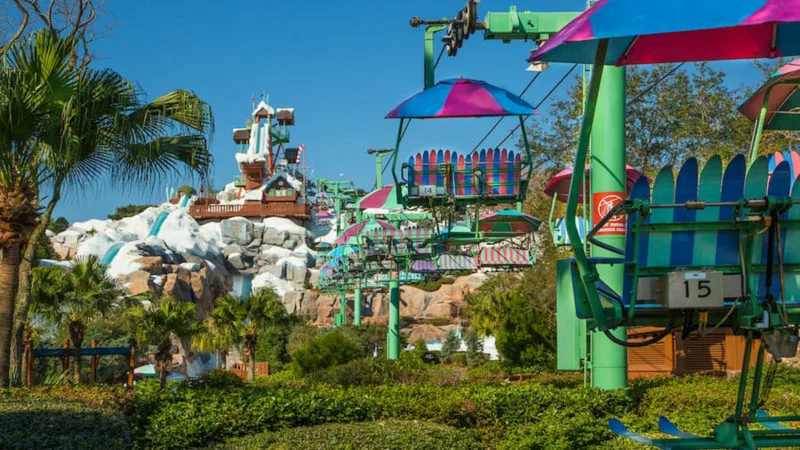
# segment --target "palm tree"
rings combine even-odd
[[[43,113],[36,115],[38,128],[18,138],[22,142],[34,176],[24,178],[30,186],[16,197],[26,200],[24,204],[32,213],[0,196],[0,215],[5,207],[11,211],[0,218],[20,230],[15,236],[19,244],[0,263],[19,264],[17,271],[0,269],[0,286],[9,286],[5,295],[15,299],[13,333],[14,361],[19,362],[22,334],[30,303],[30,277],[36,242],[45,231],[66,186],[82,188],[96,187],[104,175],[109,174],[117,186],[129,187],[133,185],[154,186],[154,181],[185,168],[202,176],[206,175],[213,161],[207,143],[213,133],[213,116],[208,105],[191,92],[183,90],[172,91],[149,103],[143,102],[144,94],[120,75],[110,70],[83,69],[75,71],[67,70],[72,44],[48,32],[39,32],[28,43],[21,43],[12,48],[4,72],[10,77],[15,74],[43,93],[34,97],[44,104]],[[39,191],[45,186],[51,189],[41,217],[37,214]],[[9,344],[0,323],[0,349],[7,349]],[[0,322],[8,303],[0,294]],[[16,103],[7,100],[0,109],[16,109]],[[1,146],[13,142],[0,131]],[[0,172],[18,164],[0,162]],[[5,373],[0,352],[0,379],[5,379]],[[0,102],[13,93],[0,93]],[[19,247],[25,248],[20,260]],[[4,187],[0,173],[0,188]]]
[[[278,295],[272,289],[260,289],[251,293],[248,299],[242,300],[230,294],[217,298],[214,309],[206,320],[206,332],[197,343],[200,351],[220,351],[224,356],[232,346],[243,346],[245,351],[245,357],[248,362],[248,381],[253,382],[255,370],[255,353],[258,341],[259,333],[272,324],[287,320],[287,313]]]
[[[114,280],[106,276],[106,267],[100,263],[97,257],[91,256],[76,262],[70,269],[56,266],[37,268],[34,280],[32,312],[40,316],[48,323],[58,328],[66,326],[74,349],[73,368],[73,384],[80,384],[81,364],[80,354],[87,326],[95,320],[104,316],[115,308],[122,308],[126,307],[125,293]]]
[[[202,352],[218,352],[222,359],[221,369],[227,369],[227,356],[230,348],[238,344],[243,325],[239,311],[239,299],[229,294],[216,299],[214,308],[206,319],[204,332],[197,335],[193,341],[193,347]]]
[[[203,328],[193,303],[186,302],[167,296],[149,305],[141,305],[130,311],[129,316],[135,329],[139,347],[156,346],[155,359],[157,368],[160,374],[160,384],[162,388],[165,384],[167,375],[171,367],[172,355],[172,337],[192,340],[193,336],[204,333]]]
[[[59,102],[59,94],[34,73],[43,73],[60,85],[72,81],[63,62],[69,52],[67,46],[59,42],[47,41],[46,35],[42,35],[28,43],[31,48],[47,46],[51,51],[47,55],[36,51],[37,58],[21,58],[19,46],[12,48],[8,59],[3,59],[0,71],[0,387],[7,387],[10,358],[9,340],[11,336],[15,297],[18,285],[18,272],[23,245],[37,225],[39,185],[46,179],[40,169],[38,150],[42,136],[46,134]],[[13,70],[13,61],[24,59],[29,70]]]
[[[240,306],[244,326],[242,336],[249,364],[247,376],[247,382],[254,382],[255,364],[255,353],[257,345],[259,332],[263,330],[272,324],[287,320],[287,315],[286,310],[279,296],[271,289],[259,289],[251,294]]]

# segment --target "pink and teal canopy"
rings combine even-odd
[[[557,196],[558,200],[562,202],[566,202],[568,196],[571,179],[573,172],[573,168],[569,168],[563,170],[555,175],[547,184],[543,191],[546,194],[551,197]],[[634,184],[643,174],[636,169],[629,165],[626,165],[626,183],[627,191],[629,194]],[[588,181],[590,178],[590,165],[586,164],[584,179],[585,189],[587,196],[591,189]],[[579,202],[583,202],[583,193],[579,195]]]
[[[504,209],[481,217],[479,224],[479,230],[492,237],[514,237],[529,234],[537,231],[542,221],[534,217],[516,210],[510,209]]]
[[[754,122],[758,120],[767,91],[770,91],[764,126],[764,130],[800,130],[800,84],[782,84],[791,81],[800,82],[800,58],[783,66],[749,98],[740,106],[739,111]]]
[[[484,81],[461,78],[441,81],[434,86],[419,93],[409,98],[399,105],[388,114],[385,118],[415,119],[428,118],[450,118],[518,115],[529,115],[534,113],[534,108],[518,96]]]
[[[371,220],[367,221],[363,221],[353,225],[348,228],[337,238],[335,242],[338,246],[350,242],[350,239],[361,235],[365,233],[378,228],[383,229],[396,230],[396,228],[388,222],[380,220]]]
[[[592,63],[599,41],[608,38],[609,44],[605,64],[619,66],[637,64],[765,58],[800,55],[800,0],[672,0],[668,1],[622,0],[601,0],[580,15],[533,53],[529,61],[539,60],[559,62]]]
[[[358,202],[358,208],[362,210],[367,209],[386,209],[391,210],[398,209],[402,209],[403,207],[397,203],[397,194],[393,184],[376,190],[369,193]]]

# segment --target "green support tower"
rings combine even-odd
[[[593,223],[598,222],[612,206],[626,198],[625,145],[625,68],[606,67],[602,78],[595,115],[595,124],[592,134],[590,181],[592,192]],[[602,332],[593,332],[591,340],[591,385],[596,388],[612,390],[627,387],[627,348],[610,341]],[[596,240],[619,249],[625,249],[624,214],[621,221],[612,220],[596,235]],[[624,265],[620,264],[598,266],[598,273],[607,284],[618,292],[623,292]],[[591,250],[593,257],[613,257],[618,255],[593,244]],[[627,330],[623,327],[617,327],[612,333],[620,340],[626,340]]]

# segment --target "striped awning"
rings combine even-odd
[[[436,260],[436,265],[439,270],[445,271],[468,270],[476,270],[475,258],[467,255],[460,255],[440,254]]]
[[[414,261],[411,265],[411,271],[417,273],[432,273],[437,271],[436,267],[433,261],[420,260]]]
[[[507,247],[503,248],[487,247],[481,249],[477,258],[477,261],[480,266],[499,267],[512,267],[531,266],[532,264],[530,256],[527,250],[516,249]]]

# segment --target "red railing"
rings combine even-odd
[[[293,203],[279,202],[274,203],[233,205],[227,204],[195,205],[190,206],[189,214],[196,219],[206,219],[227,218],[239,216],[244,217],[293,217],[306,219],[310,218],[310,205]]]
[[[236,375],[243,379],[247,380],[247,375],[248,369],[247,365],[241,362],[233,362],[229,370]],[[269,376],[269,362],[255,362],[255,376]]]

